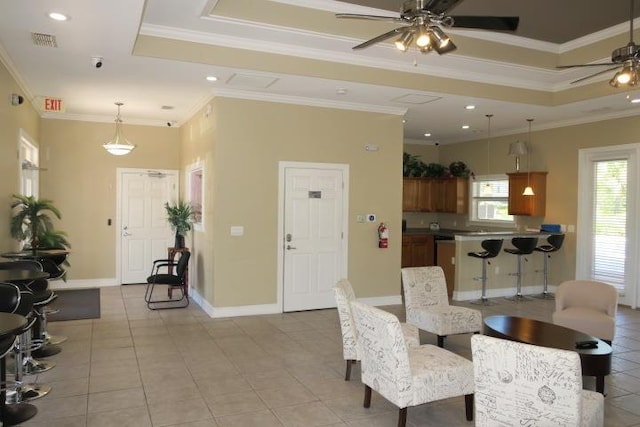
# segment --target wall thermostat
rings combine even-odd
[[[375,222],[376,220],[376,215],[374,214],[367,214],[366,218],[367,222]]]

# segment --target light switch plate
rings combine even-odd
[[[231,236],[243,236],[244,234],[244,227],[242,226],[231,226],[230,231]]]

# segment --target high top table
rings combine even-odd
[[[26,421],[36,415],[37,409],[34,405],[27,403],[21,403],[6,405],[6,391],[3,387],[0,392],[0,418],[3,426],[12,426],[20,424]],[[22,330],[27,323],[27,318],[16,314],[0,312],[0,339],[14,336]],[[0,362],[0,380],[4,383],[6,380],[6,357],[3,357]]]
[[[498,316],[491,316],[484,319],[484,333],[490,336],[545,347],[574,351],[579,354],[582,367],[582,375],[587,376],[594,376],[596,380],[596,391],[604,395],[604,377],[611,373],[612,349],[610,345],[599,339],[578,331],[550,323],[522,317],[500,315]],[[597,348],[576,348],[576,342],[593,341],[597,343]]]

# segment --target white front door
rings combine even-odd
[[[174,203],[178,196],[177,182],[178,178],[178,172],[173,170],[167,171],[140,171],[121,169],[119,174],[120,214],[120,259],[121,283],[125,284],[134,283],[145,283],[150,273],[153,260],[167,258],[167,248],[174,245],[174,235],[166,220],[166,212],[164,206],[166,202]]]
[[[284,172],[284,210],[282,243],[283,247],[283,311],[293,311],[326,308],[336,306],[332,288],[337,281],[346,276],[347,265],[346,254],[346,227],[347,221],[344,183],[347,171],[346,166],[316,165],[318,167],[285,167]]]

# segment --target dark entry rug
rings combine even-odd
[[[47,307],[59,311],[58,313],[47,315],[47,321],[62,321],[100,318],[100,288],[91,288],[89,289],[81,289],[59,290],[53,291],[59,296]]]

